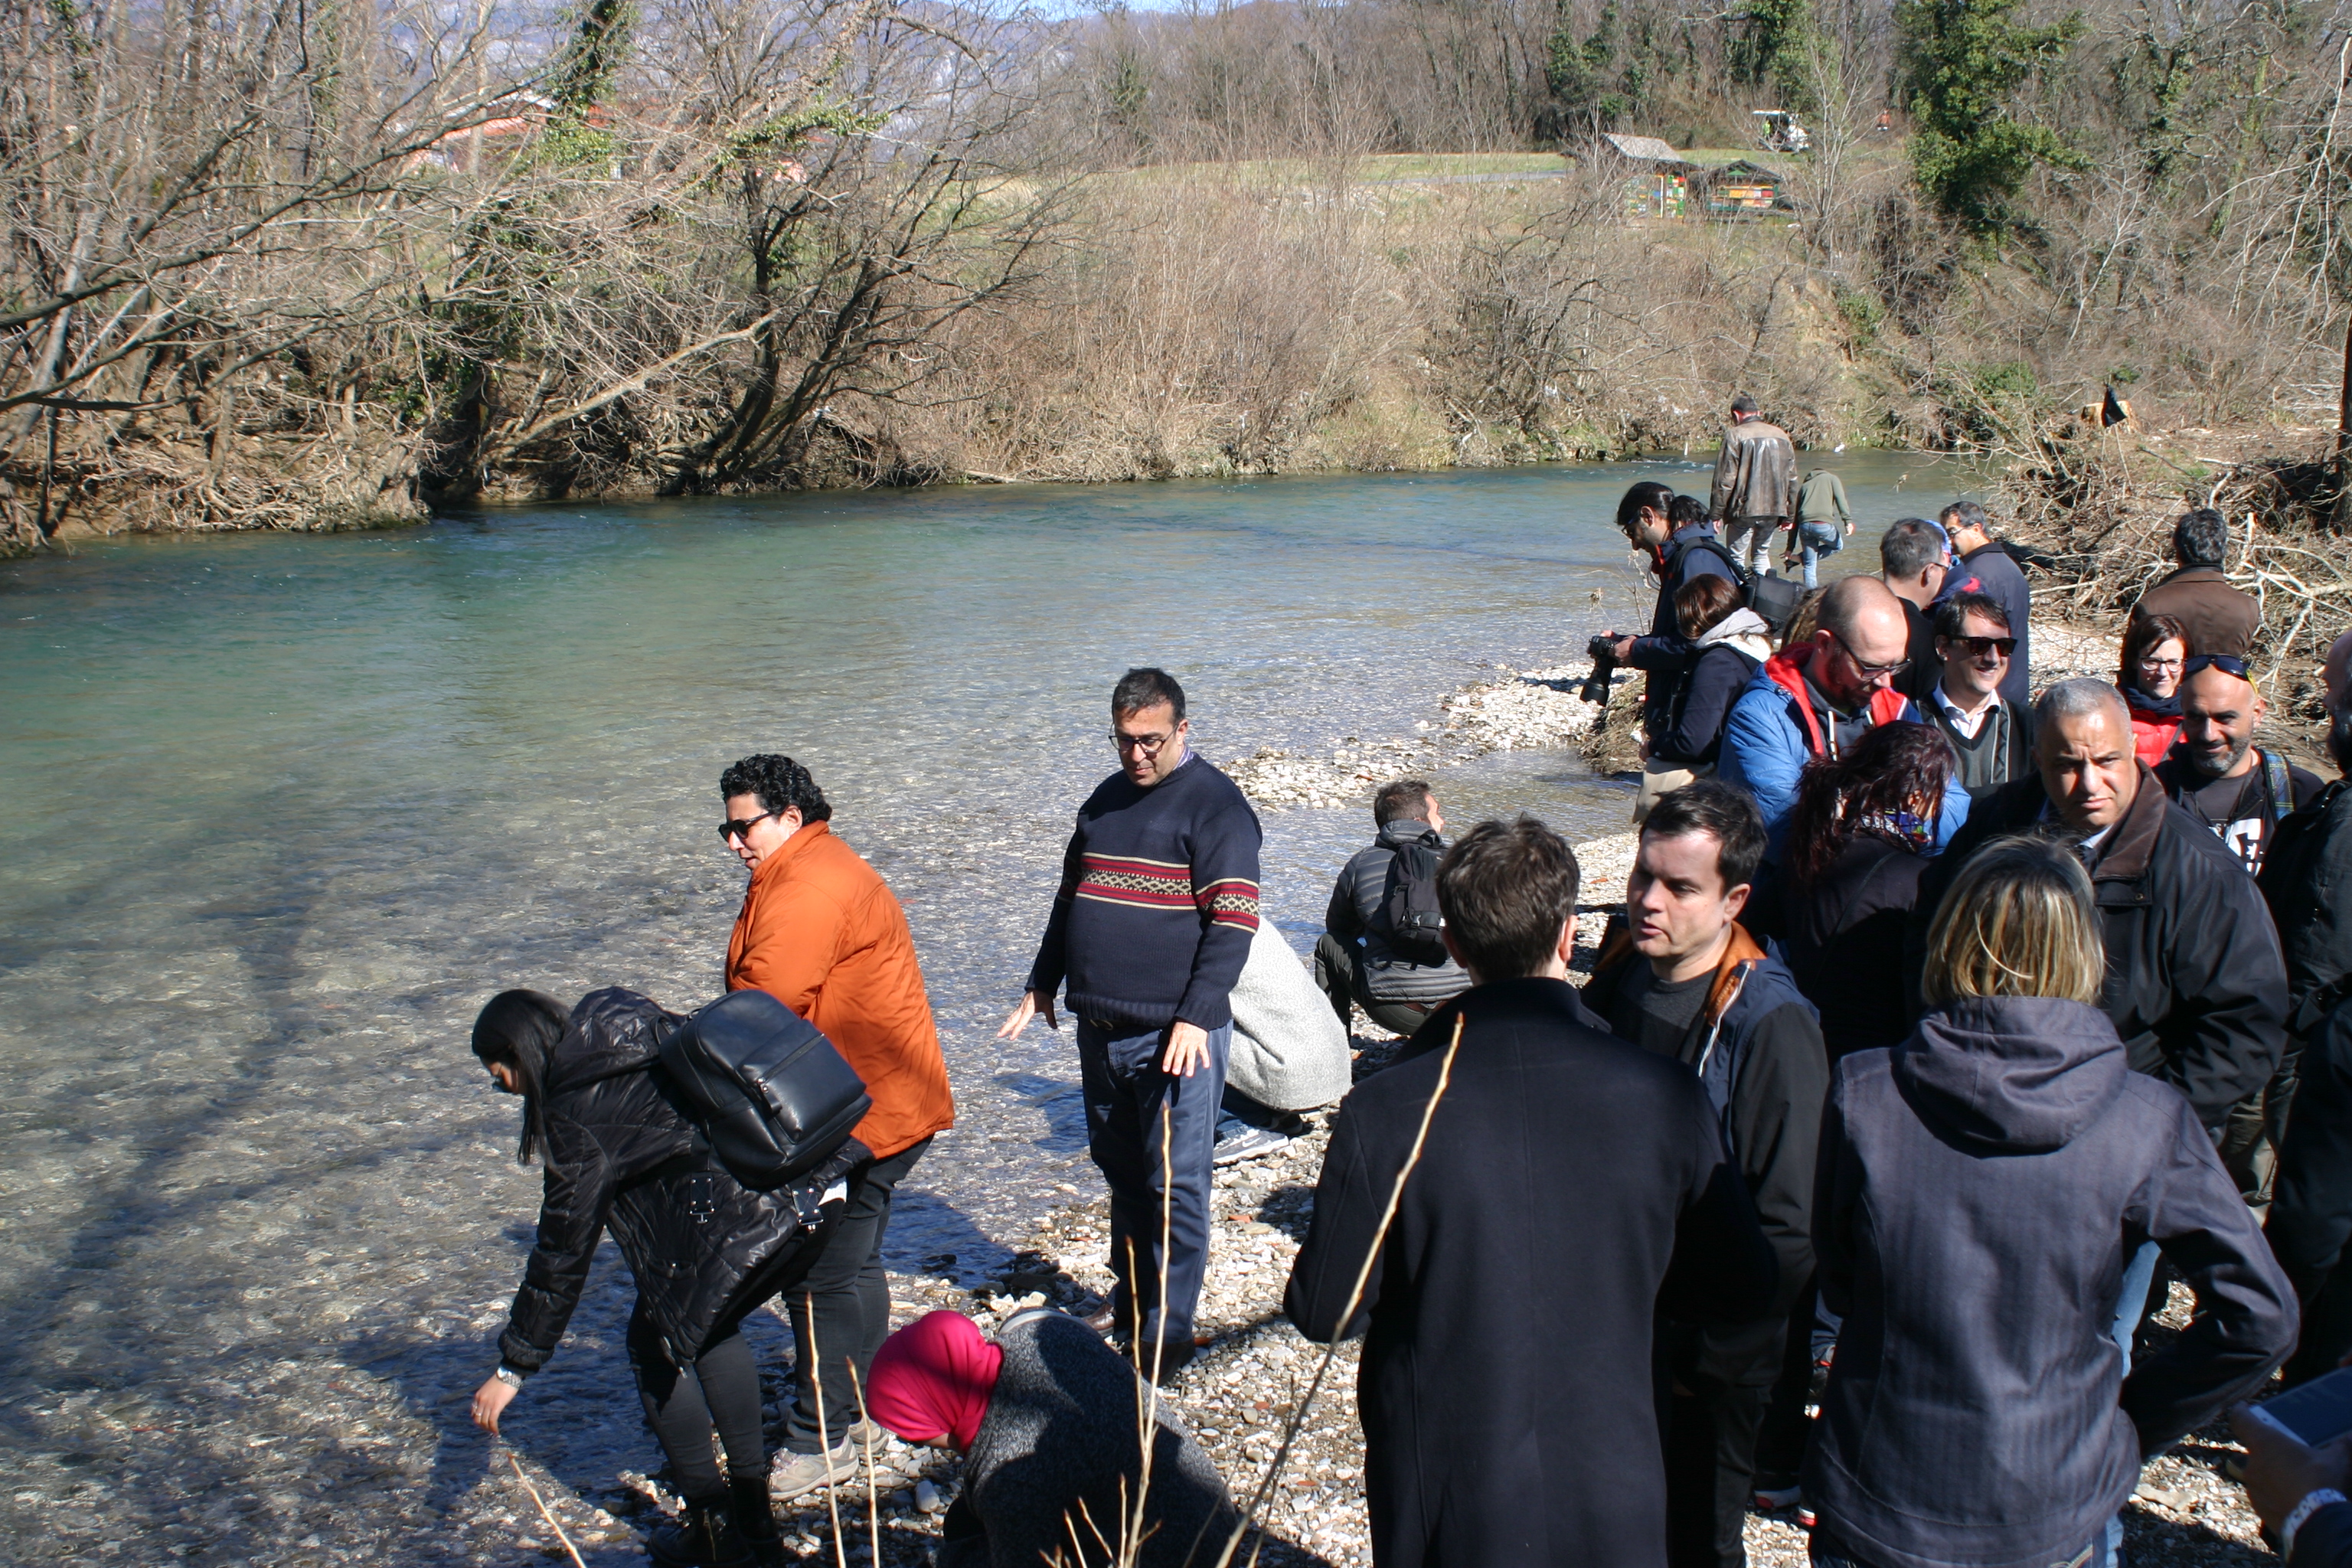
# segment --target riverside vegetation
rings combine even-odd
[[[2043,0],[1368,0],[1066,16],[931,0],[539,0],[434,7],[405,0],[227,0],[153,10],[99,0],[6,0],[0,140],[7,238],[0,323],[0,533],[26,550],[88,530],[376,526],[465,502],[997,478],[1061,479],[1500,462],[1706,446],[1730,389],[1753,391],[1800,438],[2041,449],[2059,411],[2116,384],[2142,426],[2254,432],[2324,468],[2347,261],[2346,0],[2068,7]],[[1807,117],[1814,151],[1781,157],[1793,210],[1743,226],[1633,218],[1595,133],[1635,130],[1727,157],[1750,143],[1750,108],[1786,106]]]

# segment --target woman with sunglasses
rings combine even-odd
[[[2179,622],[2164,615],[2132,620],[2125,638],[2117,684],[2129,709],[2137,756],[2151,768],[2165,758],[2177,740],[2181,722],[2179,686],[2189,650],[2187,634]]]
[[[557,1346],[578,1303],[603,1233],[609,1227],[638,1289],[625,1340],[645,1411],[687,1504],[682,1521],[656,1529],[647,1549],[665,1568],[775,1568],[785,1560],[770,1503],[760,1381],[752,1353],[738,1327],[751,1311],[804,1277],[842,1211],[850,1173],[870,1156],[854,1138],[810,1174],[767,1193],[746,1189],[719,1161],[657,1073],[656,1031],[679,1021],[648,998],[623,989],[593,991],[572,1009],[534,990],[503,991],[485,1006],[473,1026],[472,1049],[500,1091],[523,1099],[520,1162],[542,1161],[545,1184],[536,1238],[499,1346],[500,1364],[471,1401],[475,1424],[497,1436],[503,1413]],[[727,1457],[723,1475],[712,1454],[715,1432]]]

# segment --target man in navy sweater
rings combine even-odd
[[[1066,986],[1066,1005],[1076,1017],[1090,1151],[1110,1190],[1111,1266],[1117,1279],[1109,1326],[1134,1336],[1145,1372],[1162,1378],[1192,1360],[1193,1319],[1208,1254],[1213,1145],[1232,1032],[1229,994],[1241,974],[1259,919],[1259,823],[1240,789],[1205,760],[1189,753],[1183,690],[1163,670],[1131,668],[1112,692],[1113,739],[1121,766],[1080,807],[1048,924],[1019,1004],[998,1034],[1011,1039],[1037,1014],[1056,1029],[1054,996]]]

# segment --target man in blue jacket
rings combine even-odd
[[[1838,754],[1873,726],[1895,721],[1927,722],[1916,702],[1891,686],[1907,667],[1908,626],[1899,600],[1877,577],[1860,574],[1841,579],[1822,594],[1813,639],[1788,647],[1760,668],[1731,712],[1720,752],[1717,776],[1753,794],[1763,815],[1767,834],[1766,860],[1778,864],[1803,766],[1814,757]],[[1937,845],[1948,843],[1966,820],[1969,796],[1956,778],[1948,788],[1934,832]]]

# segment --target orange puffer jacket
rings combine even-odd
[[[953,1103],[940,1044],[908,923],[896,897],[873,868],[820,822],[805,825],[754,870],[730,942],[726,969],[728,989],[763,989],[824,1034],[862,1078],[874,1104],[853,1135],[885,1159],[953,1124]]]

